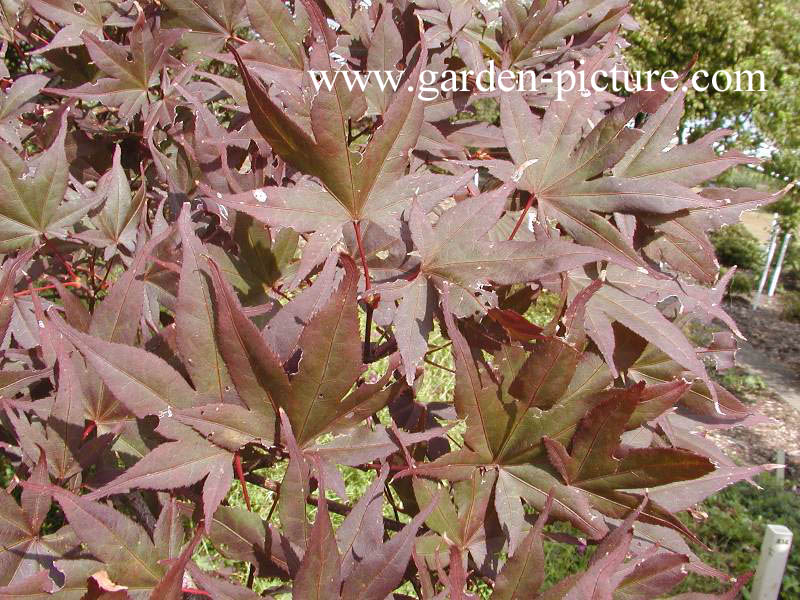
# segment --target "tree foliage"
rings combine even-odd
[[[9,78],[3,88],[0,136],[0,301],[2,453],[15,476],[1,496],[0,597],[175,599],[194,593],[224,600],[277,596],[379,600],[394,598],[649,598],[668,592],[691,572],[730,581],[691,552],[698,540],[676,515],[733,482],[750,478],[764,467],[737,468],[702,432],[752,424],[762,418],[709,378],[707,363],[730,367],[739,329],[719,305],[732,272],[721,279],[708,233],[780,195],[701,185],[747,157],[715,150],[718,134],[672,148],[686,93],[657,89],[622,98],[606,93],[502,93],[499,127],[475,119],[475,102],[494,96],[473,88],[424,103],[412,89],[422,70],[480,70],[490,59],[523,73],[566,69],[589,75],[620,62],[620,37],[632,25],[625,0],[506,1],[498,11],[465,2],[372,2],[247,0],[122,2],[2,2],[1,24]],[[573,526],[558,542],[597,546],[588,568],[544,590],[542,539],[553,520]],[[404,74],[398,91],[314,88],[308,69],[397,69]],[[417,393],[438,364],[428,357],[435,351],[452,355],[454,390],[431,403]],[[247,569],[245,578],[199,568],[194,551],[203,542]],[[559,299],[551,321],[536,325],[529,314],[545,294]],[[275,499],[268,515],[251,511],[248,489],[267,489]],[[343,474],[366,471],[372,483],[361,497],[350,497]],[[716,331],[701,341],[687,334],[697,320]],[[741,576],[723,598],[733,598],[747,579]],[[432,347],[434,330],[448,339],[444,347]],[[245,507],[229,502],[240,485]]]
[[[727,127],[736,131],[735,145],[771,155],[765,170],[787,180],[800,180],[800,131],[798,98],[794,91],[800,84],[800,12],[795,2],[783,0],[735,0],[723,3],[703,0],[690,2],[683,1],[644,0],[633,4],[632,10],[642,28],[630,35],[632,45],[627,52],[636,68],[666,70],[687,64],[697,56],[696,70],[703,69],[712,74],[718,71],[763,73],[764,90],[754,93],[733,89],[720,93],[712,87],[705,93],[695,95],[689,102],[681,124],[681,139],[693,139],[714,128]],[[778,207],[788,229],[797,227],[798,195],[796,189]]]

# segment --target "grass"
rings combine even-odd
[[[749,372],[747,369],[737,366],[718,374],[718,380],[722,385],[737,396],[746,396],[749,394],[761,392],[767,390],[767,385],[760,375]]]
[[[759,560],[762,537],[767,524],[781,524],[796,532],[800,532],[800,497],[789,482],[780,484],[772,474],[764,474],[756,479],[762,490],[746,482],[736,484],[701,503],[695,513],[708,515],[699,523],[684,515],[683,520],[709,548],[694,547],[694,551],[704,562],[722,571],[736,576],[756,569]],[[546,577],[544,589],[572,574],[586,569],[595,547],[589,546],[585,551],[563,544],[544,541]],[[780,599],[786,600],[800,597],[800,552],[791,552],[784,576]],[[673,593],[690,592],[720,593],[730,586],[709,578],[691,574]],[[547,531],[581,535],[562,523],[548,526]],[[749,589],[744,589],[743,596],[745,600],[750,598]]]
[[[762,537],[767,524],[781,524],[796,532],[800,532],[800,496],[792,487],[791,483],[780,484],[773,474],[764,474],[756,479],[763,490],[745,482],[736,484],[708,499],[698,507],[709,516],[700,523],[687,523],[699,537],[709,546],[710,551],[694,548],[699,557],[712,566],[734,575],[755,570],[759,560]],[[800,597],[800,553],[792,550],[785,573],[780,597],[786,600]],[[726,587],[711,579],[690,575],[681,587],[682,591],[718,592]],[[746,600],[750,598],[749,590],[745,590],[743,596]]]
[[[783,295],[783,317],[787,320],[797,323],[800,323],[800,292],[788,292]]]
[[[585,571],[596,548],[594,545],[578,547],[545,539],[543,544],[545,568],[545,578],[542,589],[547,589],[572,574]],[[577,530],[567,523],[557,522],[547,526],[545,531],[551,533],[564,533],[579,539],[585,539],[585,534]]]
[[[756,277],[753,273],[745,271],[737,270],[734,274],[731,280],[726,293],[730,296],[733,295],[741,295],[746,296],[752,293],[756,287]],[[720,274],[724,274],[728,269],[723,267]]]
[[[737,266],[741,269],[753,271],[759,270],[764,263],[764,259],[762,246],[758,239],[742,224],[735,224],[723,228],[709,235],[714,245],[717,256],[721,264],[728,267]]]

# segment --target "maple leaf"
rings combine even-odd
[[[215,308],[213,302],[210,283],[206,270],[202,268],[204,247],[192,229],[188,207],[184,206],[178,222],[182,243],[182,253],[181,274],[178,291],[178,304],[176,312],[176,341],[181,354],[185,358],[186,366],[196,390],[201,393],[206,393],[223,403],[227,396],[226,390],[230,388],[231,380],[215,335]]]
[[[140,11],[135,23],[129,34],[130,40],[129,48],[110,40],[100,38],[89,32],[82,33],[81,37],[94,63],[108,77],[67,90],[48,88],[48,91],[74,98],[99,101],[107,106],[117,108],[121,119],[126,122],[141,112],[147,112],[150,101],[150,89],[160,82],[159,76],[163,66],[177,66],[177,62],[167,52],[180,39],[183,32],[179,30],[165,31],[152,31],[145,20],[144,13]]]
[[[562,598],[572,600],[577,600],[584,597],[601,598],[611,600],[616,589],[624,578],[625,574],[623,563],[628,554],[633,537],[633,523],[640,514],[648,500],[644,500],[638,507],[631,511],[622,523],[615,529],[598,545],[597,552],[590,561],[588,567],[585,571],[566,578],[539,596],[539,598]]]
[[[341,585],[340,566],[340,556],[325,498],[324,478],[320,474],[319,481],[319,500],[317,514],[306,551],[301,562],[293,584],[293,594],[314,600],[339,596],[336,592]]]
[[[506,44],[509,63],[529,68],[557,61],[568,51],[575,52],[590,47],[607,33],[614,30],[625,18],[627,2],[621,1],[590,0],[563,6],[551,1],[526,6],[515,0],[503,3],[500,9],[504,26],[501,31],[502,39]]]
[[[0,141],[0,242],[0,250],[7,251],[32,245],[41,234],[63,236],[66,230],[93,208],[94,204],[79,198],[69,197],[64,203],[68,182],[68,164],[64,146],[67,129],[66,111],[62,118],[59,132],[51,146],[32,160],[23,161],[11,147]]]
[[[208,575],[197,567],[191,562],[189,568],[192,578],[201,589],[211,594],[213,598],[219,598],[219,600],[257,600],[261,598],[271,599],[273,597],[258,595],[253,591],[220,578]]]
[[[499,384],[492,372],[476,360],[446,305],[445,320],[452,343],[456,369],[455,406],[460,417],[466,419],[468,429],[464,435],[464,447],[426,464],[418,464],[410,471],[423,476],[433,476],[457,481],[467,479],[478,469],[497,469],[496,495],[504,500],[521,498],[538,509],[543,508],[548,495],[553,495],[552,515],[569,521],[592,536],[601,537],[607,532],[599,516],[591,509],[587,498],[576,488],[561,484],[553,471],[533,459],[545,453],[543,438],[549,435],[569,437],[578,425],[584,410],[588,410],[598,402],[591,394],[591,388],[564,398],[546,412],[536,408],[526,410],[524,404],[518,407],[508,390],[526,358],[521,349],[506,346],[496,358],[498,371],[505,375]],[[523,508],[518,501],[497,512],[509,525]]]
[[[588,302],[586,314],[586,329],[603,354],[612,370],[616,374],[615,360],[612,355],[617,342],[612,324],[616,321],[645,339],[649,340],[695,376],[709,383],[708,375],[695,347],[691,344],[679,327],[666,318],[658,306],[651,303],[653,289],[673,287],[679,291],[679,299],[689,306],[691,297],[683,291],[679,284],[648,280],[649,293],[636,290],[635,295],[627,294],[633,287],[625,285],[627,281],[636,279],[636,273],[629,271],[613,271],[616,279],[601,288]],[[592,273],[575,271],[569,275],[570,296],[583,288],[587,283],[592,281]],[[705,303],[708,309],[712,311],[710,294],[695,304]],[[723,311],[716,310],[717,315]]]
[[[369,42],[366,65],[368,71],[389,73],[396,72],[396,68],[403,58],[403,42],[401,34],[395,22],[395,12],[390,5],[386,5],[374,26]],[[373,80],[365,92],[366,97],[371,109],[380,114],[384,113],[390,108],[392,93],[387,89],[382,90]]]
[[[388,466],[384,464],[377,478],[373,481],[342,523],[336,530],[335,534],[338,547],[342,560],[340,569],[343,577],[347,577],[355,569],[368,557],[373,548],[382,542],[384,535],[384,529],[382,509],[383,505],[383,494],[382,490],[389,474]]]
[[[439,498],[434,498],[426,508],[422,510],[407,524],[398,532],[363,560],[358,570],[344,582],[342,589],[342,597],[357,600],[368,600],[383,598],[393,590],[402,578],[406,567],[410,559],[416,539],[417,532],[427,517],[436,507]]]
[[[621,435],[641,398],[643,383],[623,391],[612,392],[584,418],[572,437],[569,456],[558,441],[548,439],[545,443],[548,448],[548,456],[566,482],[587,492],[591,504],[609,516],[620,518],[639,503],[637,497],[619,490],[656,487],[680,480],[684,481],[700,477],[715,469],[710,460],[681,449],[669,448],[640,448],[627,449],[617,458]],[[651,501],[642,516],[662,524],[681,528],[666,511]],[[668,470],[664,468],[664,464],[671,464]]]
[[[694,382],[681,399],[681,408],[691,414],[696,415],[704,419],[720,420],[724,422],[730,422],[741,421],[754,413],[744,405],[732,394],[717,383],[702,380]],[[675,377],[683,376],[686,372],[685,367],[654,346],[648,345],[629,369],[632,378],[637,381],[644,381],[648,383],[665,383]]]
[[[36,370],[26,370],[17,371],[7,370],[0,374],[0,393],[5,397],[13,397],[13,395],[22,390],[29,385],[37,381],[50,376],[52,372],[50,369]]]
[[[0,137],[15,148],[21,148],[22,144],[20,136],[21,123],[19,123],[19,117],[30,107],[30,103],[47,83],[49,79],[43,75],[34,74],[20,77],[0,96]]]
[[[695,506],[713,494],[734,482],[747,480],[761,473],[777,468],[777,465],[760,465],[749,467],[721,467],[706,476],[687,482],[677,482],[663,486],[651,491],[651,498],[671,512],[677,512]]]
[[[293,16],[287,6],[278,0],[247,0],[247,10],[252,27],[258,32],[266,43],[257,45],[259,53],[266,53],[266,62],[285,68],[301,69],[306,66],[307,61],[303,47],[303,43],[308,31],[309,24],[301,4],[295,6],[295,12]],[[246,45],[241,51],[245,52]]]
[[[492,241],[486,236],[502,214],[509,191],[506,186],[465,200],[442,214],[434,229],[416,204],[412,206],[409,222],[412,237],[420,255],[418,264],[395,282],[378,286],[373,290],[385,301],[399,300],[393,323],[398,330],[397,338],[408,382],[412,381],[416,367],[427,350],[427,339],[432,327],[432,316],[436,301],[436,290],[447,291],[451,298],[451,308],[458,317],[484,312],[493,300],[481,296],[481,288],[490,283],[502,285],[531,282],[572,266],[613,258],[604,252],[570,243],[552,240],[528,242],[516,241]]]
[[[216,327],[221,331],[235,334],[227,339],[223,336],[220,346],[220,351],[227,362],[228,370],[241,399],[250,409],[264,413],[271,411],[273,419],[283,398],[289,393],[289,382],[281,364],[257,328],[244,313],[236,295],[230,285],[224,280],[218,267],[213,261],[209,261],[214,288],[216,305]]]
[[[11,260],[4,262],[0,271],[0,340],[4,340],[5,338],[14,313],[14,289],[16,282],[17,274],[28,262],[34,254],[35,250],[28,250],[19,253],[17,257]]]
[[[716,203],[693,190],[683,177],[661,179],[657,189],[645,178],[630,176],[627,166],[651,137],[653,133],[627,127],[628,122],[640,112],[656,113],[667,97],[666,89],[638,92],[617,107],[584,136],[582,119],[589,117],[596,101],[592,95],[583,95],[578,89],[565,95],[562,100],[554,99],[541,122],[536,120],[520,93],[503,94],[501,104],[506,142],[517,169],[513,179],[537,201],[537,218],[541,221],[553,217],[577,242],[612,251],[631,268],[644,267],[644,263],[634,247],[602,214],[630,214],[643,219],[657,220],[658,216],[677,212],[707,209]],[[585,63],[575,76],[591,76],[605,57],[605,51]],[[696,170],[709,161],[707,155],[697,156],[696,152],[687,168]],[[538,131],[536,139],[520,135],[519,131]],[[662,159],[651,152],[644,160],[645,164]],[[728,165],[742,161],[741,155],[721,161]],[[654,115],[653,122],[659,123],[658,115]],[[530,207],[529,202],[520,220]]]
[[[0,36],[6,41],[11,41],[14,37],[14,32],[15,28],[19,23],[19,18],[22,7],[21,0],[7,0],[0,5]],[[7,70],[4,72],[7,74]]]
[[[613,168],[614,174],[628,179],[660,185],[680,185],[688,188],[697,186],[715,177],[732,166],[754,162],[753,158],[736,151],[717,153],[714,145],[731,132],[724,130],[714,132],[692,143],[671,147],[671,142],[682,115],[686,91],[680,88],[661,106],[644,125],[641,135],[624,156]],[[650,215],[643,219],[662,234],[645,247],[645,252],[656,261],[662,261],[706,284],[714,284],[719,270],[713,247],[705,232],[739,221],[741,213],[775,201],[787,191],[772,194],[747,190],[719,190],[703,190],[700,195],[712,201],[709,206],[689,208],[688,213],[668,219]]]
[[[220,546],[222,555],[231,559],[248,561],[256,565],[258,573],[265,575],[285,576],[296,571],[298,566],[297,549],[277,528],[264,521],[258,514],[250,512],[245,509],[221,505],[214,513],[208,535],[211,542]],[[194,506],[187,503],[180,503],[179,508],[184,516],[191,517],[194,511]]]
[[[655,218],[645,218],[646,222],[654,227],[661,235],[645,247],[645,251],[653,260],[663,262],[703,283],[710,284],[715,282],[719,269],[713,246],[707,235],[707,231],[716,230],[723,226],[739,222],[742,213],[776,202],[788,192],[789,188],[772,193],[748,189],[737,189],[717,188],[703,190],[702,195],[712,200],[714,205],[706,209],[696,209],[670,220]]]
[[[87,315],[76,321],[70,320],[70,324],[88,334],[104,341],[126,344],[134,344],[137,338],[145,293],[145,284],[142,277],[152,253],[169,235],[169,229],[153,237],[144,245],[140,245],[128,268],[110,289],[107,297],[97,308],[91,318]],[[99,377],[92,377],[85,382],[87,418],[95,424],[99,434],[103,435],[113,431],[115,435],[119,432],[118,428],[122,425],[121,443],[127,446],[126,451],[134,450],[135,455],[141,456],[143,444],[136,430],[135,424],[130,414]],[[89,373],[94,373],[93,369],[89,366]],[[71,313],[67,311],[67,319]]]
[[[187,545],[183,546],[183,531],[175,501],[165,503],[154,527],[152,537],[139,525],[126,516],[112,508],[41,481],[28,480],[23,490],[46,499],[48,509],[51,496],[60,505],[73,532],[99,562],[82,559],[60,561],[56,566],[67,578],[65,597],[87,589],[79,587],[82,576],[84,584],[89,574],[103,587],[126,591],[130,598],[142,600],[153,597],[179,599],[183,572],[193,551],[200,539],[197,534]],[[172,563],[167,567],[161,563],[165,561]]]
[[[76,331],[55,317],[54,323],[60,332],[76,346],[86,359],[101,375],[102,379],[114,395],[138,418],[154,415],[159,417],[158,432],[175,441],[164,443],[149,452],[127,471],[89,496],[97,498],[116,493],[122,493],[136,487],[148,489],[171,489],[192,484],[204,478],[204,502],[207,526],[213,512],[227,492],[233,479],[233,453],[245,444],[259,440],[271,444],[270,430],[274,428],[274,419],[271,424],[267,416],[234,405],[200,404],[196,393],[183,378],[161,359],[143,350],[102,340]],[[135,362],[131,362],[131,353],[136,355]]]
[[[348,90],[342,80],[330,91],[324,86],[315,91],[310,113],[311,132],[307,131],[283,112],[274,102],[265,88],[247,69],[237,52],[233,50],[243,77],[252,119],[259,131],[281,157],[307,174],[316,176],[323,186],[308,182],[297,188],[264,188],[243,194],[217,198],[226,206],[245,211],[268,224],[293,228],[298,232],[315,231],[314,240],[326,254],[341,235],[341,226],[348,221],[356,223],[368,219],[395,230],[399,228],[398,217],[413,196],[407,193],[433,184],[441,188],[441,178],[406,175],[409,153],[416,141],[421,124],[423,109],[422,103],[407,82],[416,81],[427,60],[427,49],[423,39],[414,67],[408,69],[373,135],[362,150],[353,149],[348,126],[349,119],[359,119],[367,109],[364,98],[356,92]],[[310,67],[333,72],[331,34],[316,6],[306,5],[316,43],[311,48]],[[312,194],[318,208],[311,212],[300,206]],[[313,155],[326,156],[326,168],[308,159]],[[303,276],[320,260],[307,266],[298,277]],[[397,199],[397,190],[404,190],[404,198]]]
[[[0,513],[5,524],[2,533],[2,551],[0,557],[3,567],[0,577],[0,586],[4,587],[18,584],[24,588],[32,584],[40,592],[43,581],[35,579],[31,582],[30,577],[35,577],[44,569],[48,569],[52,563],[53,557],[58,555],[64,549],[57,535],[42,535],[41,528],[50,505],[50,496],[46,493],[38,494],[30,490],[24,489],[20,504],[8,493],[4,491],[0,495]],[[33,484],[49,484],[46,461],[40,457],[28,480]]]
[[[552,502],[550,498],[537,518],[536,523],[526,536],[521,546],[517,548],[498,576],[496,585],[490,600],[511,600],[522,598],[539,589],[544,581],[544,574],[543,529],[549,515]]]
[[[214,201],[252,216],[256,219],[271,226],[284,228],[289,227],[300,233],[312,232],[309,250],[304,253],[291,285],[296,286],[328,254],[332,246],[342,238],[344,225],[358,223],[359,232],[366,231],[372,223],[397,240],[402,234],[402,213],[415,201],[428,209],[462,189],[473,175],[457,176],[425,173],[404,175],[398,179],[390,178],[391,182],[379,190],[380,199],[369,205],[368,212],[363,213],[363,223],[332,197],[326,189],[311,181],[303,180],[293,187],[267,187],[244,193],[227,196],[216,194]],[[310,211],[304,204],[310,201],[314,208]]]
[[[57,318],[53,320],[59,331],[78,348],[116,397],[138,418],[155,415],[161,419],[157,431],[174,440],[153,449],[123,474],[91,495],[96,498],[134,488],[165,489],[193,484],[204,477],[207,518],[213,512],[232,481],[232,454],[248,443],[257,442],[269,445],[274,440],[276,396],[272,396],[274,405],[264,401],[263,385],[272,386],[286,376],[277,361],[266,371],[255,370],[245,362],[242,373],[232,369],[231,375],[244,401],[250,400],[249,408],[224,404],[201,404],[199,395],[170,367],[156,356],[136,348],[104,341],[76,331]],[[351,361],[340,363],[353,365],[356,369],[339,383],[324,386],[321,377],[332,365],[329,361],[346,361],[349,355],[330,351],[334,345],[353,338],[349,328],[356,328],[354,296],[357,278],[355,265],[345,262],[348,274],[340,289],[313,319],[301,335],[300,344],[303,355],[300,364],[303,385],[293,383],[290,398],[280,397],[297,430],[300,443],[305,444],[331,428],[335,423],[370,399],[385,383],[363,384],[350,393],[350,389],[363,370]],[[235,305],[224,313],[246,343],[264,347],[259,333]],[[227,295],[229,306],[233,298],[220,279],[218,270],[212,269],[217,295]],[[266,356],[262,350],[255,359],[263,365]],[[343,317],[342,310],[353,310],[350,319]],[[131,351],[137,356],[135,363],[130,361]],[[252,388],[253,397],[244,392]],[[227,351],[224,345],[221,350],[224,357]]]
[[[239,248],[239,255],[234,264],[241,275],[251,287],[251,296],[270,289],[284,277],[288,277],[292,270],[295,255],[300,237],[298,233],[291,228],[268,228],[245,213],[239,213],[234,224],[232,235]]]
[[[461,480],[481,465],[498,469],[497,486],[503,488],[502,494],[523,498],[538,508],[544,506],[543,488],[553,489],[554,513],[568,519],[588,533],[597,532],[591,507],[611,516],[624,515],[638,503],[636,496],[620,491],[671,483],[663,471],[663,463],[684,464],[686,471],[673,473],[678,479],[700,477],[714,468],[707,459],[681,450],[629,450],[621,462],[611,456],[641,397],[642,387],[597,394],[611,379],[594,379],[591,368],[579,371],[580,350],[585,338],[582,332],[583,312],[593,296],[585,293],[564,316],[573,334],[566,336],[572,343],[540,341],[535,347],[542,354],[532,354],[525,364],[525,352],[509,347],[496,357],[498,370],[503,376],[501,385],[467,353],[468,347],[451,320],[448,324],[456,358],[456,380],[455,401],[459,415],[467,419],[464,448],[428,464],[416,466],[414,472]],[[571,461],[564,448],[572,439],[596,439],[592,431],[603,431],[606,441],[585,451],[581,462]],[[685,532],[685,528],[665,510],[653,504],[643,515],[644,519]],[[505,497],[503,507],[498,506],[498,515],[511,526],[517,519],[521,506]],[[609,416],[609,406],[618,406],[620,425],[615,429],[598,417],[574,418],[581,414]],[[545,453],[565,484],[561,488],[550,471],[536,459]],[[593,484],[594,480],[572,464],[596,470],[600,489]],[[590,422],[598,429],[584,432]],[[516,402],[511,393],[524,400]],[[570,387],[581,391],[570,394]]]
[[[81,471],[83,467],[81,462],[85,462],[85,451],[81,453],[81,446],[85,411],[83,401],[83,392],[79,369],[83,365],[79,364],[76,357],[69,354],[62,344],[58,346],[58,362],[59,388],[46,423],[46,444],[42,444],[42,448],[49,459],[48,464],[54,477],[60,480],[65,480]]]
[[[349,396],[353,384],[362,374],[365,368],[361,364],[361,349],[351,341],[360,337],[355,299],[358,276],[354,261],[343,257],[346,273],[338,289],[319,312],[313,317],[301,334],[298,345],[302,353],[296,378],[292,382],[291,396],[285,407],[293,431],[300,446],[312,440],[329,428],[332,423],[363,399],[357,390]],[[337,373],[337,378],[328,381],[324,375],[330,370]]]
[[[355,299],[358,281],[358,271],[351,258],[341,255],[346,274],[336,289],[303,328],[296,345],[300,351],[298,370],[291,380],[291,384],[272,396],[275,406],[279,404],[286,411],[299,446],[306,446],[322,434],[348,424],[347,416],[368,406],[374,412],[386,404],[387,398],[375,395],[384,388],[392,369],[376,382],[357,383],[366,368],[361,363],[361,348],[353,341],[359,339],[359,326]],[[270,349],[254,353],[253,348],[269,348],[253,325],[249,334],[239,334],[252,361],[273,361],[270,370],[280,366]],[[261,380],[268,381],[276,380],[265,372]],[[336,379],[328,379],[327,373],[337,373]]]
[[[460,565],[468,553],[483,572],[496,573],[496,556],[503,544],[504,538],[498,521],[492,518],[492,497],[497,474],[493,472],[482,473],[475,471],[470,478],[453,486],[454,501],[447,495],[438,491],[436,483],[420,478],[414,478],[412,483],[415,497],[420,507],[425,509],[437,494],[439,498],[435,508],[425,522],[432,531],[418,540],[417,547],[426,555],[426,560],[433,568],[437,561],[450,562],[451,577],[455,578]],[[464,585],[458,580],[453,587],[460,590]]]
[[[236,31],[247,23],[245,4],[244,0],[165,0],[163,4],[167,9],[165,25],[188,30],[184,37],[183,42],[192,52],[205,53],[217,51],[224,45],[226,41],[236,35]]]
[[[362,152],[358,153],[351,149],[348,138],[347,119],[361,117],[366,108],[363,97],[347,90],[343,82],[336,84],[330,92],[325,85],[317,91],[311,107],[311,136],[279,110],[261,83],[255,80],[237,56],[244,81],[252,117],[258,129],[277,153],[304,172],[318,177],[328,192],[356,222],[368,214],[370,204],[380,202],[380,196],[372,192],[403,174],[407,164],[407,153],[416,140],[422,115],[422,103],[404,82],[416,80],[427,61],[427,49],[423,42],[414,69],[409,69],[379,127]],[[310,65],[313,69],[333,71],[331,33],[316,5],[305,3],[316,42],[312,47]],[[327,167],[322,169],[309,159],[313,153],[326,157]]]
[[[129,27],[133,22],[134,2],[126,1],[113,3],[97,2],[73,2],[66,0],[31,0],[30,5],[39,14],[49,20],[62,26],[48,44],[38,49],[38,53],[61,48],[78,46],[84,43],[82,33],[87,32],[96,35],[101,35],[104,26]]]
[[[144,181],[134,196],[126,174],[121,165],[121,147],[117,146],[114,153],[112,169],[98,182],[97,194],[102,197],[103,207],[92,219],[98,230],[81,232],[76,236],[102,248],[106,248],[106,255],[109,256],[116,246],[122,245],[129,249],[133,247],[137,230],[137,222],[143,209],[146,205],[146,186]]]

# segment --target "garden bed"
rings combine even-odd
[[[794,474],[800,467],[800,412],[785,399],[800,388],[800,376],[795,382],[784,376],[780,386],[771,386],[758,375],[751,373],[745,367],[730,371],[721,377],[721,382],[742,400],[771,420],[748,428],[738,427],[728,430],[712,432],[708,435],[722,447],[724,451],[737,461],[750,464],[770,463],[775,461],[778,450],[785,450],[788,470]],[[800,373],[800,325],[782,319],[780,309],[777,303],[753,310],[748,299],[735,297],[726,302],[726,309],[736,320],[749,345],[747,353],[760,355],[766,365],[783,375]]]

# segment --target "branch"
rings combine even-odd
[[[529,194],[528,199],[523,210],[512,231],[508,239],[509,241],[513,240],[515,236],[522,224],[527,214],[532,206],[535,197],[533,194]]]

